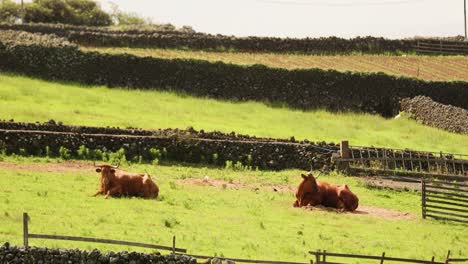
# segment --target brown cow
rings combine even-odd
[[[317,181],[310,171],[307,175],[302,174],[303,181],[299,185],[296,192],[296,200],[293,205],[295,207],[300,207],[309,205],[313,206],[320,205],[328,207],[332,207],[342,211],[354,211],[358,207],[359,199],[354,193],[352,193],[347,185],[336,185]]]
[[[100,189],[94,196],[101,194],[105,195],[105,199],[109,196],[122,196],[120,195],[133,196],[147,198],[157,198],[159,191],[159,189],[148,174],[143,174],[131,173],[120,170],[117,170],[118,166],[104,165],[95,165],[96,169],[96,172],[101,173],[100,185]]]

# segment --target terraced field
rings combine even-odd
[[[0,119],[14,119],[18,121],[34,122],[38,121],[42,122],[52,119],[72,125],[134,127],[153,129],[160,128],[186,128],[192,125],[196,130],[204,129],[208,131],[218,130],[228,133],[232,131],[239,133],[265,137],[307,139],[314,141],[338,142],[343,139],[348,139],[352,145],[377,146],[458,153],[468,153],[468,136],[451,133],[425,126],[407,118],[387,119],[376,115],[353,113],[333,113],[322,110],[306,111],[294,110],[283,107],[273,107],[257,102],[233,102],[193,97],[167,92],[117,89],[95,86],[85,86],[50,82],[8,74],[0,74]]]
[[[340,71],[373,72],[382,72],[393,75],[400,76],[407,76],[421,79],[434,81],[438,80],[443,81],[459,80],[468,81],[468,56],[427,56],[405,55],[401,56],[371,55],[325,56],[290,54],[249,53],[213,52],[159,49],[115,48],[105,48],[83,47],[84,50],[116,54],[125,53],[133,54],[139,56],[148,56],[162,58],[198,59],[202,60],[215,61],[245,65],[261,64],[273,67],[292,69],[311,68],[334,69]]]

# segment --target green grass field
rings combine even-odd
[[[127,53],[144,57],[146,56],[170,59],[178,58],[183,59],[195,59],[211,61],[221,61],[227,63],[246,65],[261,64],[272,67],[291,69],[319,68],[324,69],[332,69],[340,71],[369,72],[383,72],[387,74],[401,76],[407,76],[427,80],[438,80],[442,81],[461,80],[468,81],[468,56],[433,56],[411,55],[398,56],[394,55],[367,55],[363,54],[347,55],[311,55],[289,54],[259,53],[231,52],[214,52],[166,49],[119,48],[86,47],[82,47],[83,50],[115,54]]]
[[[468,136],[455,134],[422,125],[406,118],[386,119],[376,115],[351,113],[331,113],[323,110],[307,111],[293,110],[286,108],[274,108],[258,102],[232,102],[186,96],[168,92],[115,89],[109,89],[105,87],[85,86],[48,82],[30,78],[0,73],[0,119],[13,119],[17,121],[42,122],[52,119],[69,124],[95,126],[139,127],[148,129],[165,128],[185,128],[192,125],[195,129],[215,130],[269,137],[307,139],[314,141],[338,142],[343,139],[349,140],[351,145],[377,146],[463,153],[468,153]]]
[[[347,183],[359,197],[361,206],[392,209],[408,213],[414,218],[399,220],[378,218],[364,214],[353,215],[322,211],[312,211],[291,207],[294,198],[292,192],[274,192],[271,187],[295,187],[299,181],[301,172],[296,170],[276,172],[252,171],[236,171],[225,169],[163,165],[156,167],[148,165],[123,166],[130,171],[147,171],[155,177],[161,191],[158,200],[144,200],[140,199],[91,197],[98,188],[99,176],[93,169],[92,163],[84,164],[81,170],[75,170],[70,162],[60,164],[44,159],[1,157],[4,161],[0,165],[0,241],[9,241],[15,244],[22,244],[22,212],[28,212],[31,218],[30,232],[106,238],[170,245],[174,234],[177,238],[177,246],[188,249],[189,253],[260,259],[301,261],[306,263],[311,258],[306,254],[309,250],[324,249],[329,251],[378,255],[384,250],[388,256],[428,259],[434,254],[438,260],[442,260],[450,248],[453,257],[466,255],[467,226],[420,219],[420,197],[418,193],[370,189],[354,178],[337,175],[323,176],[321,180],[337,183]],[[92,249],[96,247],[103,250],[144,250],[135,248],[63,241],[30,240],[31,245],[38,246]],[[206,174],[211,181],[216,179],[239,185],[239,189],[204,186],[193,184],[190,180],[203,178]],[[14,168],[7,165],[23,166],[23,168]],[[53,168],[62,165],[61,169]]]

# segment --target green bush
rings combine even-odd
[[[59,149],[59,157],[64,160],[69,160],[71,158],[71,154],[70,150],[62,146]]]
[[[108,155],[108,162],[112,164],[119,164],[127,162],[127,160],[125,154],[125,149],[121,148],[116,152],[109,152]]]
[[[90,151],[86,146],[82,145],[81,145],[77,151],[77,155],[79,159],[83,159],[84,160],[89,159],[91,158]]]

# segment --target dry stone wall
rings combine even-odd
[[[260,139],[244,136],[238,137],[233,134],[214,133],[214,138],[210,138],[212,133],[201,133],[192,129],[186,130],[193,132],[175,133],[169,136],[163,134],[157,135],[143,135],[125,134],[125,130],[120,131],[120,134],[98,133],[97,134],[76,132],[77,128],[70,126],[53,126],[46,124],[49,130],[29,130],[28,127],[36,127],[37,124],[0,122],[0,147],[4,149],[9,153],[26,153],[30,155],[44,155],[47,151],[59,156],[61,146],[68,149],[72,157],[78,157],[78,151],[82,145],[89,149],[116,152],[123,147],[127,160],[134,160],[140,157],[145,160],[152,160],[152,149],[164,150],[164,159],[171,161],[208,164],[223,166],[229,161],[254,168],[279,170],[289,168],[296,168],[308,170],[313,163],[316,169],[331,163],[331,152],[338,151],[339,147],[332,143],[311,143],[307,141],[297,142],[290,142],[286,140]],[[99,131],[99,128],[93,128],[85,130]]]
[[[468,110],[450,105],[447,105],[436,102],[430,98],[425,96],[418,96],[413,98],[406,98],[400,101],[401,110],[409,114],[414,119],[424,124],[442,129],[448,131],[463,134],[468,134]],[[468,101],[468,97],[464,99]]]
[[[394,53],[400,51],[406,52],[414,50],[417,40],[394,40],[370,36],[347,39],[335,37],[309,38],[302,38],[250,37],[239,37],[191,32],[172,31],[124,30],[115,30],[103,28],[62,25],[40,24],[0,24],[0,29],[10,29],[27,31],[33,33],[55,34],[82,45],[95,46],[129,47],[150,48],[182,48],[196,50],[232,50],[248,52],[270,52],[293,53],[338,54],[357,52],[375,54],[389,52]]]
[[[15,38],[15,34],[9,34],[7,39],[3,33],[0,36],[0,70],[19,73],[51,80],[71,81],[84,84],[105,85],[112,87],[125,87],[141,89],[153,89],[174,91],[197,96],[242,101],[259,101],[271,104],[281,103],[298,109],[325,109],[333,111],[351,111],[377,113],[386,116],[396,115],[399,111],[399,102],[401,98],[425,95],[439,102],[468,109],[468,82],[429,82],[413,79],[386,75],[382,73],[354,73],[315,69],[303,69],[291,70],[272,68],[260,65],[246,66],[195,60],[144,58],[126,54],[116,55],[80,51],[77,47],[69,44],[58,45],[55,41],[46,41],[55,45],[41,46],[40,38],[32,44],[24,38]]]
[[[76,249],[57,249],[33,247],[22,247],[12,246],[8,243],[6,243],[0,247],[0,263],[12,264],[37,263],[52,263],[79,263],[102,264],[126,264],[155,263],[162,264],[166,263],[175,264],[197,264],[196,259],[188,256],[180,255],[174,255],[149,254],[134,252],[111,252],[103,253],[96,249],[91,251],[87,251]]]

